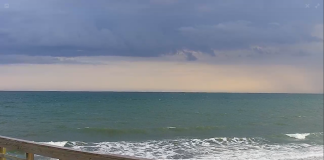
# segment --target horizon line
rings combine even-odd
[[[0,90],[0,92],[98,92],[96,93],[103,92],[107,92],[126,93],[214,93],[233,94],[324,94],[322,91],[322,93],[318,93],[314,92],[315,93],[305,92],[215,92],[217,91],[213,92],[195,91],[123,91],[105,90],[101,91],[99,90],[95,90],[91,91],[87,90]]]

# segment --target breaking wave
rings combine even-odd
[[[48,144],[60,145],[64,144],[64,146],[80,150],[106,154],[115,154],[124,155],[154,159],[199,159],[234,160],[260,159],[269,160],[282,160],[305,159],[313,159],[311,160],[323,159],[323,145],[300,143],[284,143],[286,144],[273,143],[261,138],[241,138],[215,137],[217,138],[199,139],[186,139],[164,140],[153,140],[138,142],[129,142],[125,141],[113,142],[88,143],[80,142],[48,142]],[[299,135],[291,134],[300,139],[308,136],[305,134]]]
[[[298,139],[305,139],[308,135],[309,137],[310,133],[298,133],[294,134],[286,134],[287,136]]]

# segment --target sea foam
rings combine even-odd
[[[310,135],[310,133],[297,133],[293,134],[285,134],[288,136],[292,138],[301,139],[301,140],[306,138],[306,137]]]
[[[52,141],[48,142],[39,142],[42,143],[56,146],[64,147],[67,143],[69,141],[65,141],[55,142]]]
[[[286,159],[284,160],[303,159],[323,159],[323,145],[299,144],[290,143],[288,144],[269,144],[268,141],[260,138],[242,138],[216,137],[218,138],[198,139],[187,139],[165,140],[154,140],[138,142],[129,142],[125,141],[113,142],[87,143],[81,143],[69,142],[65,145],[78,150],[89,151],[105,154],[116,154],[132,156],[153,159],[205,159],[228,160],[251,160],[256,159],[271,160]],[[55,144],[62,144],[66,142],[54,143]]]

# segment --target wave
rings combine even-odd
[[[291,138],[294,138],[300,140],[310,139],[315,138],[319,138],[323,139],[323,132],[317,132],[315,133],[302,133],[288,134],[284,134],[287,136]]]
[[[217,138],[199,139],[186,139],[164,140],[153,140],[137,142],[126,141],[112,142],[87,143],[83,142],[71,142],[53,143],[59,145],[65,143],[65,147],[69,147],[80,150],[106,154],[116,154],[132,156],[153,159],[207,159],[236,160],[257,159],[274,160],[283,159],[287,160],[300,159],[323,159],[323,145],[319,145],[302,143],[272,144],[267,139],[258,138],[216,137]]]
[[[51,141],[49,142],[39,142],[42,143],[52,145],[63,147],[68,143],[68,141],[64,141],[56,142]]]
[[[288,136],[292,138],[301,139],[305,139],[308,135],[309,137],[310,133],[296,133],[294,134],[285,134]]]

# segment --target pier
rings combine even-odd
[[[55,158],[61,160],[144,160],[146,159],[127,156],[108,154],[101,154],[77,150],[69,148],[56,146],[52,145],[44,144],[13,138],[8,137],[0,136],[0,160],[34,160],[34,155],[40,155],[46,157]],[[25,153],[25,158],[21,158],[6,154],[9,151],[19,151]]]

